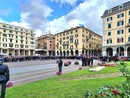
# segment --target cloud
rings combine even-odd
[[[102,20],[101,16],[103,15],[104,11],[108,9],[116,6],[125,2],[130,1],[128,0],[122,0],[124,1],[120,0],[121,1],[117,0],[112,1],[110,0],[87,0],[82,3],[81,3],[77,6],[72,11],[66,15],[59,18],[55,19],[54,20],[47,23],[46,31],[50,30],[53,33],[58,33],[65,30],[66,29],[70,29],[72,27],[78,26],[80,24],[84,24],[85,27],[90,29],[96,33],[100,34],[101,36],[102,34]],[[61,1],[59,0],[55,0],[56,2]],[[72,1],[74,0],[70,0],[68,1]],[[67,3],[67,0],[66,1]]]
[[[81,0],[51,0],[52,2],[56,2],[56,3],[60,2],[62,5],[65,4],[70,4],[71,6],[75,6],[76,5],[78,1],[83,1]]]
[[[23,20],[27,23],[28,23],[31,28],[36,29],[42,29],[42,27],[46,24],[47,20],[47,17],[51,15],[51,13],[53,10],[47,6],[46,6],[42,0],[30,0],[30,2],[26,1],[21,5],[21,9],[22,13],[21,14],[22,20]],[[24,13],[25,15],[23,18]]]
[[[8,16],[11,12],[10,10],[6,9],[0,9],[0,15]]]
[[[16,22],[14,21],[10,23],[12,24],[29,28],[30,28],[36,31],[36,36],[41,36],[39,35],[44,34],[50,31],[54,34],[57,33],[64,31],[65,29],[69,29],[72,27],[78,26],[79,24],[83,24],[85,27],[90,29],[96,33],[102,35],[102,19],[101,17],[106,9],[108,9],[123,3],[128,1],[130,0],[113,0],[115,1],[107,0],[86,0],[78,5],[72,10],[68,14],[64,15],[59,18],[55,18],[54,20],[50,21],[49,21],[46,19],[50,16],[54,9],[52,9],[46,5],[43,1],[44,0],[21,0],[24,1],[21,5],[21,20],[20,22]],[[72,5],[79,1],[80,0],[50,0],[54,2],[68,3]]]

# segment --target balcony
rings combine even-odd
[[[126,27],[130,27],[130,23],[129,22],[126,26]]]
[[[73,44],[77,45],[80,43],[76,42]]]
[[[66,46],[70,45],[67,43],[65,45],[65,43],[61,45]]]
[[[129,41],[125,44],[130,45],[130,42]]]

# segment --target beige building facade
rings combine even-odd
[[[123,56],[130,56],[130,1],[125,3],[112,8],[105,11],[102,17],[103,21],[103,39],[102,43],[103,47],[102,52],[103,55],[112,56],[118,55]]]
[[[55,45],[56,43],[55,52],[56,56],[79,56],[83,53],[87,55],[93,55],[97,56],[100,55],[101,51],[102,43],[102,36],[99,35],[88,29],[83,26],[79,26],[72,28],[56,34],[55,37]]]
[[[0,23],[0,54],[10,55],[23,56],[27,55],[28,56],[35,55],[35,32],[34,34],[33,30],[24,28],[22,27],[12,25],[4,23]]]
[[[54,56],[55,54],[55,35],[50,33],[49,34],[43,35],[39,37],[36,39],[36,44],[37,42],[35,53],[40,55],[49,56]]]

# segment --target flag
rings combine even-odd
[[[79,26],[84,26],[84,24],[79,24]]]
[[[122,39],[120,38],[118,38],[118,42],[122,42]]]

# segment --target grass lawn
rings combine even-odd
[[[119,72],[119,69],[115,67],[106,67],[106,68],[98,72],[89,72],[87,68],[70,73],[59,76],[54,77],[52,78],[39,81],[31,83],[26,84],[21,86],[15,86],[11,88],[8,88],[6,93],[6,98],[84,98],[85,92],[88,89],[93,92],[97,91],[99,87],[106,85],[114,85],[114,83],[119,83],[125,80],[124,79],[124,78],[115,77],[103,78],[88,79],[83,79],[78,77],[80,77],[89,75],[102,74],[115,73]],[[68,78],[65,80],[63,79]],[[77,76],[77,80],[76,78]]]

